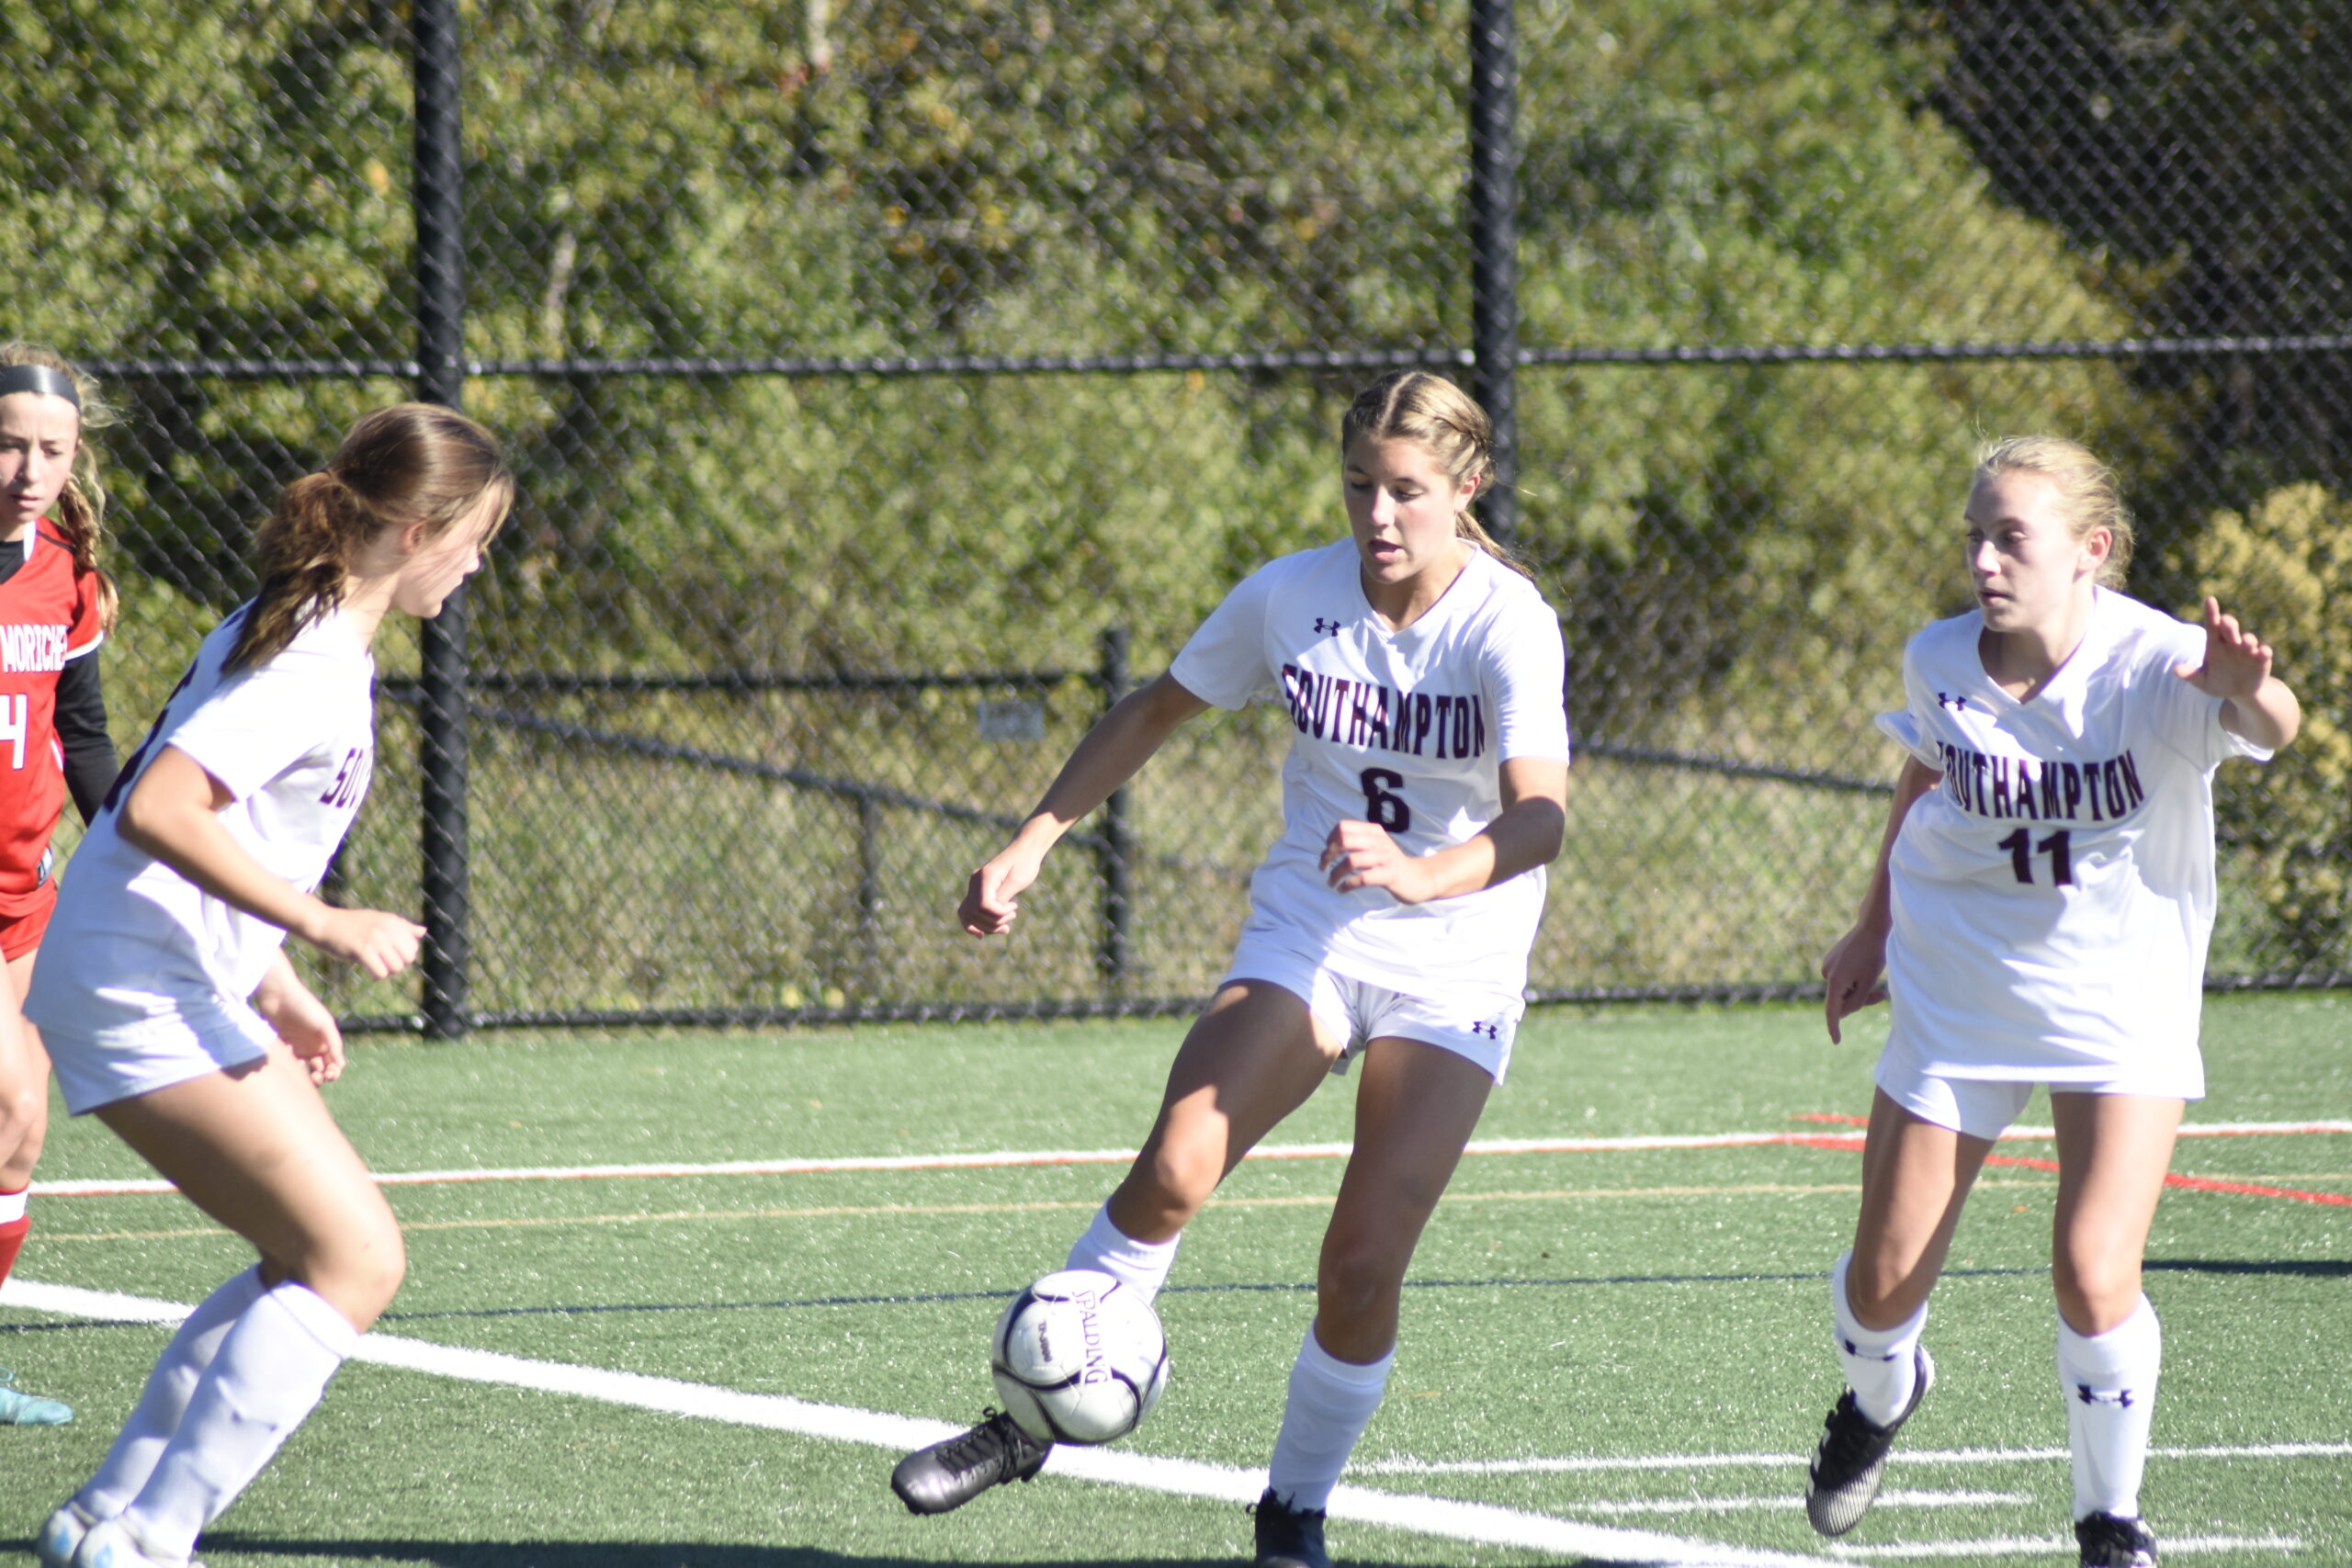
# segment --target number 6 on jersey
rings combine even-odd
[[[1393,834],[1408,830],[1411,825],[1410,809],[1401,795],[1392,792],[1403,786],[1404,779],[1400,773],[1388,769],[1368,768],[1361,772],[1360,783],[1365,796],[1365,818]]]

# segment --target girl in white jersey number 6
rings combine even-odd
[[[345,1058],[334,1018],[301,983],[282,950],[288,932],[381,979],[413,962],[423,929],[397,914],[330,907],[312,894],[357,809],[373,761],[370,643],[388,611],[431,617],[468,575],[512,502],[513,483],[494,439],[451,410],[413,403],[368,414],[353,428],[324,471],[296,480],[258,535],[260,592],[209,636],[73,860],[25,1010],[42,1029],[69,1111],[95,1114],[205,1212],[254,1244],[261,1261],[212,1292],[178,1328],[97,1473],[50,1517],[36,1543],[42,1568],[125,1568],[187,1563],[198,1532],[237,1496],[316,1404],[329,1378],[395,1292],[405,1269],[401,1235],[370,1176],[329,1114],[317,1086],[338,1076]]]
[[[1849,1389],[1830,1414],[1805,1489],[1811,1523],[1831,1537],[1852,1529],[1873,1499],[1895,1434],[1932,1385],[1934,1367],[1920,1341],[1930,1292],[1980,1163],[2038,1083],[2048,1085],[2060,1167],[2052,1253],[2061,1391],[2068,1410],[2077,1537],[2084,1568],[2145,1568],[2156,1549],[2137,1506],[2160,1358],[2158,1323],[2141,1288],[2142,1256],[2186,1101],[2204,1092],[2197,1028],[2215,897],[2211,775],[2222,759],[2268,756],[2297,734],[2300,706],[2271,671],[2272,651],[2207,599],[2200,629],[2114,592],[2132,540],[2112,472],[2075,443],[2031,436],[1996,443],[1981,454],[1965,513],[1966,555],[1978,607],[1915,636],[1905,654],[1905,710],[1880,721],[1907,749],[1876,872],[1853,928],[1824,959],[1828,1029],[1871,1001],[1892,1000],[1891,1033],[1876,1071],[1855,1244],[1831,1273],[1837,1341]]]
[[[1284,772],[1284,830],[1252,879],[1253,910],[1226,977],[1179,1049],[1159,1114],[1130,1171],[1070,1253],[1068,1266],[1107,1271],[1149,1298],[1166,1279],[1182,1231],[1244,1154],[1353,1056],[1362,1055],[1354,1145],[1320,1254],[1316,1315],[1299,1353],[1256,1523],[1259,1563],[1322,1565],[1324,1506],[1351,1450],[1379,1403],[1393,1356],[1403,1273],[1510,1051],[1548,864],[1561,846],[1569,746],[1558,621],[1527,577],[1485,536],[1467,508],[1490,472],[1490,428],[1475,402],[1441,377],[1403,371],[1363,391],[1344,415],[1341,451],[1350,539],[1274,560],[1237,586],[1162,675],[1122,700],[1083,740],[1010,845],[971,876],[959,918],[976,937],[1005,933],[1050,846],[1142,765],[1180,725],[1205,709],[1270,697],[1285,705],[1295,729]],[[1048,1451],[1001,1414],[965,1435],[908,1457],[892,1484],[915,1512],[944,1512],[996,1483],[1034,1475]]]

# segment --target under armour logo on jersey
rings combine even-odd
[[[2108,1391],[2095,1389],[2087,1383],[2078,1383],[2076,1393],[2080,1401],[2086,1404],[2108,1404],[2128,1409],[2133,1404],[2133,1392],[2128,1388]]]
[[[1327,620],[1318,616],[1313,621],[1313,629],[1317,634],[1328,634],[1336,636],[1341,628],[1341,624],[1338,619]]]
[[[1949,707],[1957,712],[1964,712],[1967,708],[1967,699],[1965,695],[1947,694],[1939,691],[1937,694],[1937,701],[1939,707]]]

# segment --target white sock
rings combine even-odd
[[[1138,1292],[1148,1303],[1161,1289],[1173,1262],[1182,1235],[1164,1243],[1147,1243],[1127,1236],[1111,1221],[1106,1202],[1070,1250],[1065,1268],[1092,1269],[1109,1274]]]
[[[288,1280],[259,1296],[235,1322],[192,1394],[179,1426],[157,1461],[153,1473],[121,1517],[148,1555],[179,1560],[190,1555],[198,1534],[240,1495],[318,1403],[325,1384],[356,1344],[358,1336],[337,1311],[302,1284]]]
[[[2118,1326],[2095,1337],[2079,1335],[2060,1318],[2057,1335],[2057,1368],[2067,1407],[2076,1520],[2097,1511],[2138,1517],[2138,1494],[2144,1468],[2162,1356],[2162,1336],[2157,1317],[2143,1294],[2134,1313]]]
[[[176,1431],[203,1372],[211,1364],[232,1325],[263,1293],[259,1265],[226,1280],[185,1319],[155,1364],[140,1399],[97,1471],[74,1499],[95,1517],[109,1517],[123,1511],[147,1482],[172,1435]]]
[[[1868,1329],[1854,1317],[1849,1294],[1848,1280],[1852,1252],[1842,1254],[1832,1269],[1831,1287],[1837,1345],[1846,1378],[1861,1416],[1882,1427],[1898,1417],[1911,1402],[1917,1382],[1917,1349],[1928,1314],[1925,1303],[1909,1318],[1892,1329]]]
[[[1393,1349],[1374,1364],[1342,1362],[1321,1347],[1310,1325],[1291,1375],[1284,1414],[1269,1468],[1269,1488],[1291,1508],[1322,1511],[1352,1450],[1382,1400],[1395,1353]]]

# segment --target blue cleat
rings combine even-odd
[[[0,1425],[41,1426],[68,1424],[74,1418],[72,1407],[61,1402],[30,1394],[14,1387],[15,1372],[0,1368]]]

